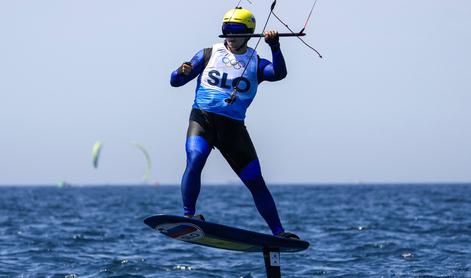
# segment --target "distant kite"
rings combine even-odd
[[[141,151],[144,156],[146,161],[146,165],[145,172],[143,178],[146,182],[149,180],[151,171],[152,164],[150,156],[146,149],[145,150],[144,146],[136,142],[131,142],[131,144]],[[103,147],[103,143],[101,141],[97,141],[94,145],[92,151],[93,165],[95,169],[97,169],[101,151]]]
[[[148,181],[149,180],[152,164],[150,156],[146,149],[140,144],[136,142],[131,142],[131,144],[138,148],[143,154],[145,156],[146,162],[146,166],[145,173],[143,177],[144,181]]]
[[[95,169],[98,167],[98,162],[100,154],[103,144],[101,141],[97,141],[94,145],[92,151],[93,165]]]

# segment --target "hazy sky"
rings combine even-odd
[[[380,182],[458,182],[471,180],[471,1],[437,0],[357,1],[319,0],[307,30],[306,40],[317,48],[326,58],[321,59],[295,39],[281,39],[281,45],[288,67],[288,77],[280,82],[261,84],[256,98],[248,112],[246,122],[260,158],[265,179],[271,183]],[[169,87],[169,73],[199,50],[218,42],[222,15],[238,1],[124,1],[120,0],[20,1],[0,0],[0,184],[55,184],[63,179],[73,184],[140,183],[146,166],[142,154],[128,142],[136,141],[146,146],[153,159],[152,180],[165,184],[179,184],[185,166],[184,144],[188,118],[194,95],[195,81],[179,88]],[[279,0],[275,11],[294,29],[301,29],[312,4],[311,0]],[[209,184],[235,182],[237,178],[217,150],[213,152],[203,173],[203,182]],[[256,0],[251,4],[243,2],[256,16],[260,32],[272,2]],[[91,148],[97,139],[105,142],[98,170],[92,168]],[[272,59],[268,47],[263,42],[258,49],[261,56]],[[272,18],[268,26],[284,31],[283,27]]]

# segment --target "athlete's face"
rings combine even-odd
[[[243,50],[245,53],[245,49],[241,48],[246,42],[246,38],[228,38],[226,39],[227,45],[228,47],[231,52],[237,52],[237,50]]]

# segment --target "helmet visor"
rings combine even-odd
[[[222,26],[222,30],[223,34],[243,34],[250,33],[250,32],[247,27],[243,24],[237,23],[224,23]]]

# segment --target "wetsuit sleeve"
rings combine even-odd
[[[265,59],[260,59],[258,68],[259,74],[258,73],[259,79],[259,84],[263,81],[277,81],[282,79],[286,77],[287,71],[285,61],[282,53],[280,47],[279,42],[278,44],[271,46],[272,55],[273,63]]]
[[[190,62],[193,68],[189,75],[185,75],[180,72],[180,67],[172,72],[171,75],[170,82],[171,86],[176,87],[182,86],[189,82],[190,81],[203,72],[204,68],[204,50],[200,51],[194,55]]]

